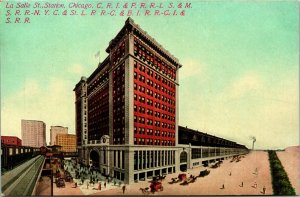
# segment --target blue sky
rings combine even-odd
[[[151,17],[133,16],[134,21],[138,24],[184,64],[179,73],[179,124],[233,140],[251,147],[250,136],[256,136],[258,148],[281,148],[299,144],[299,110],[298,82],[299,78],[299,32],[298,1],[239,2],[235,1],[189,1],[193,4],[184,17]],[[101,16],[73,17],[52,16],[32,18],[31,24],[1,24],[1,63],[1,135],[14,135],[21,136],[21,119],[35,119],[45,121],[48,134],[51,125],[60,125],[69,127],[69,132],[74,133],[75,122],[73,88],[82,75],[89,76],[98,64],[94,56],[100,49],[102,61],[107,55],[105,50],[109,42],[118,32],[124,24],[126,17],[105,17]]]

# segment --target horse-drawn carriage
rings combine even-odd
[[[182,173],[184,174],[180,174],[179,173],[178,178],[180,181],[184,181],[187,177],[186,178],[186,174]]]
[[[153,181],[150,185],[150,191],[152,192],[163,191],[163,187],[161,182],[157,181]]]

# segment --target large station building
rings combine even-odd
[[[178,126],[178,71],[182,66],[179,61],[136,24],[129,17],[116,37],[110,41],[106,51],[109,55],[96,69],[88,78],[82,77],[75,87],[76,132],[78,149],[80,161],[88,165],[92,165],[103,173],[124,181],[126,183],[142,180],[155,175],[175,172],[202,165],[207,162],[235,155],[246,153],[249,149],[234,142],[183,127]]]

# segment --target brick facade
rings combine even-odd
[[[88,78],[82,77],[75,87],[76,129],[77,140],[80,160],[87,165],[93,165],[102,173],[124,181],[126,183],[130,183],[163,173],[172,173],[180,170],[182,166],[191,167],[191,145],[178,144],[178,70],[182,66],[179,61],[129,18],[121,30],[109,44],[106,51],[109,55]],[[184,162],[180,162],[180,158],[186,153],[187,157]],[[215,159],[225,156],[218,155]],[[201,165],[201,161],[196,161]],[[87,113],[88,117],[84,118]]]

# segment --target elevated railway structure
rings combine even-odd
[[[35,190],[42,171],[43,166],[45,161],[45,157],[42,155],[38,155],[31,159],[18,166],[2,175],[1,178],[1,183],[2,194],[8,196],[26,196],[35,195]]]

